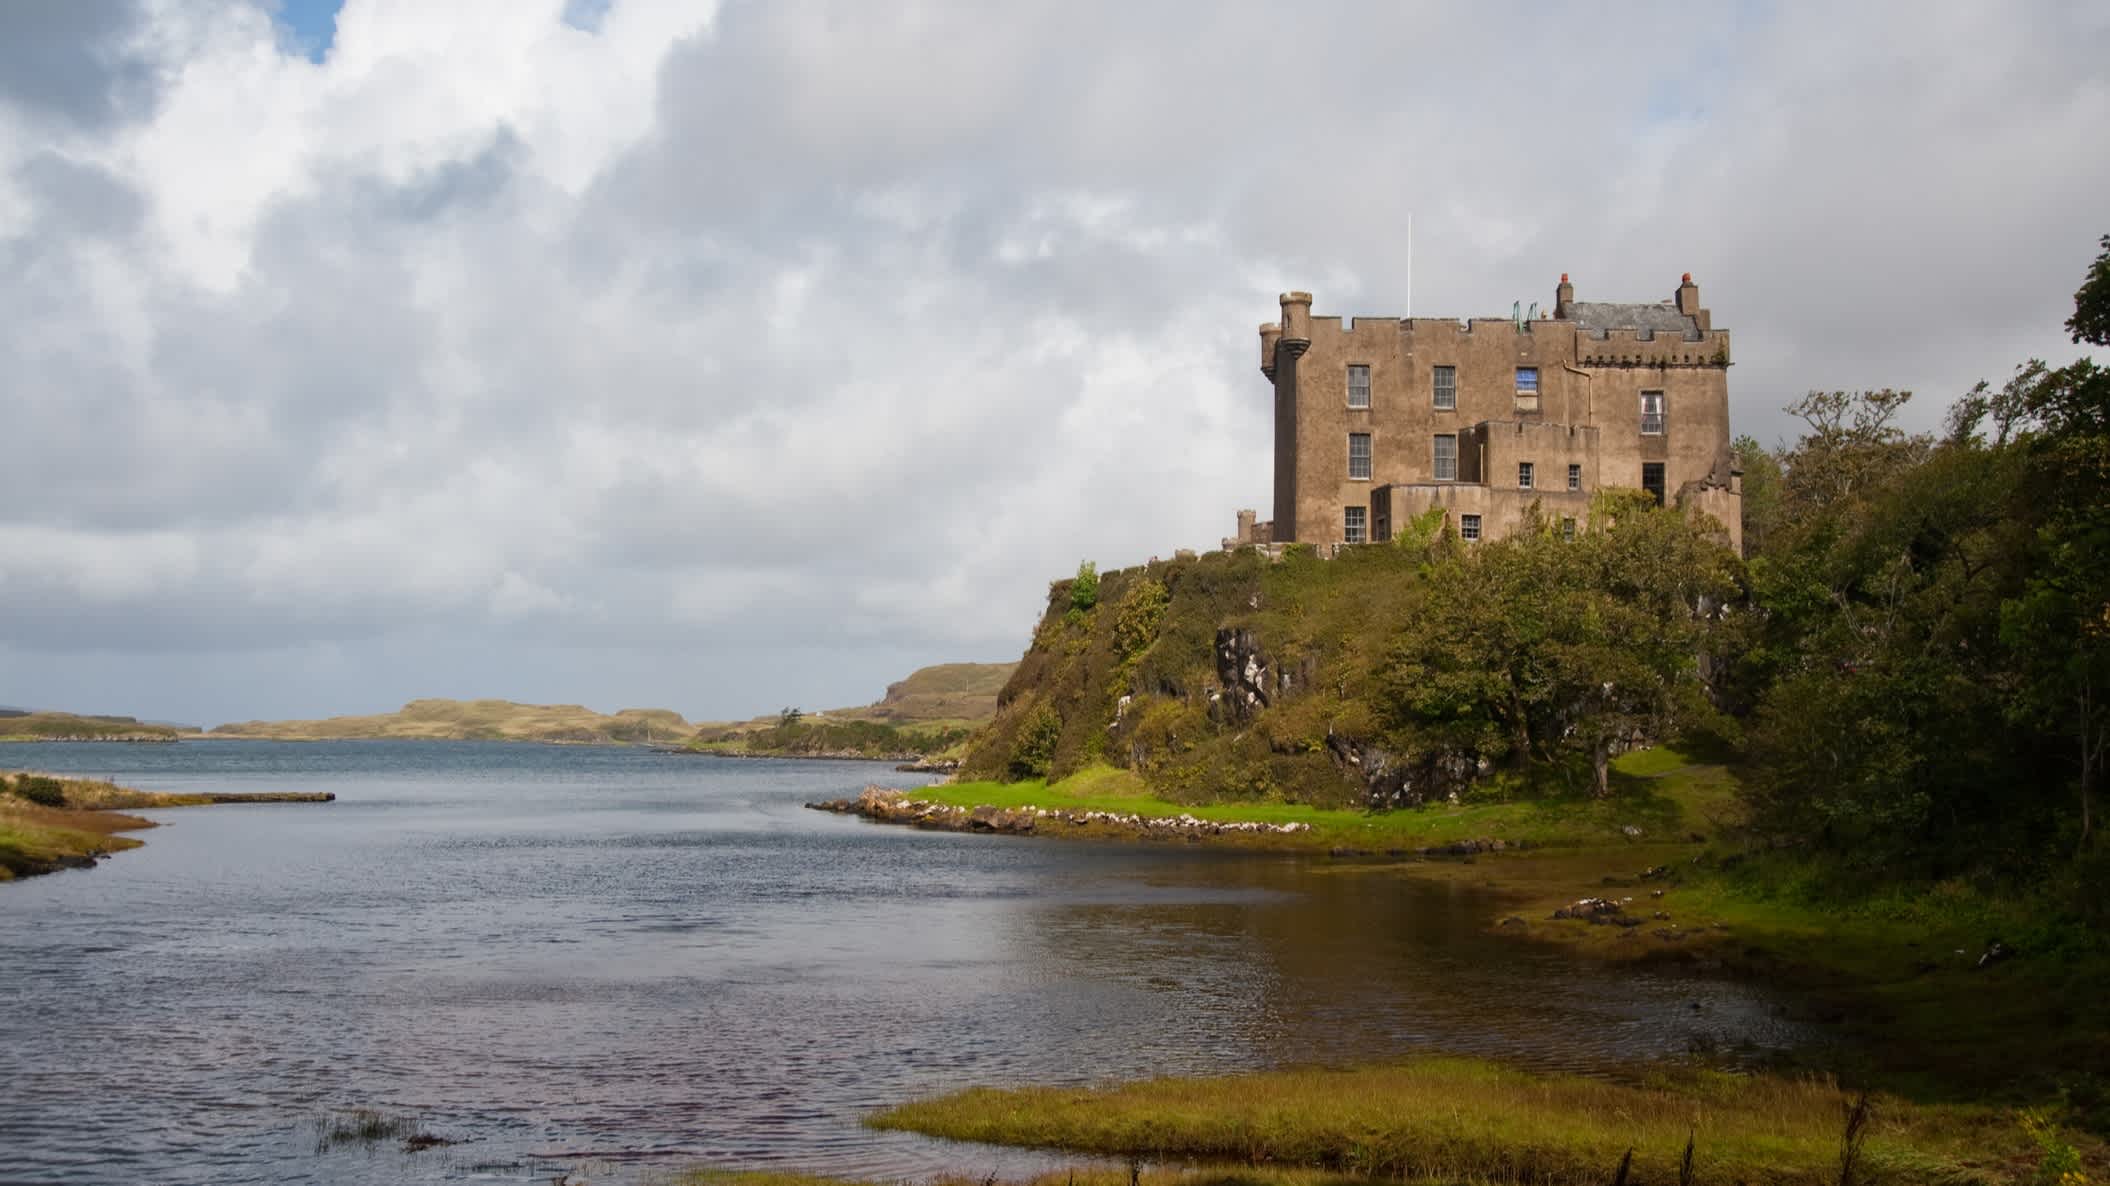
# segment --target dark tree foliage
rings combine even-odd
[[[1941,437],[1905,435],[1892,422],[1908,396],[1895,392],[1815,393],[1793,406],[1808,431],[1776,456],[1780,482],[1750,543],[1750,614],[1740,625],[1725,687],[1732,702],[1750,711],[1748,784],[1761,825],[1874,867],[1929,874],[1976,870],[2023,874],[2064,852],[2096,863],[2102,829],[2099,801],[2110,732],[2110,373],[2083,359],[2057,370],[2032,360],[1997,391],[1982,383],[1953,407]],[[2105,250],[2076,298],[2075,338],[2101,343],[2110,319],[2110,250]]]
[[[2110,235],[2106,235],[2099,241],[2103,250],[2092,263],[2081,287],[2075,295],[2076,311],[2065,324],[2075,342],[2103,346],[2110,345]]]

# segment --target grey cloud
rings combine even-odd
[[[135,187],[97,164],[74,161],[56,152],[44,151],[24,162],[17,170],[17,178],[53,227],[96,237],[113,237],[128,234],[138,226],[145,212],[145,202]]]
[[[142,15],[138,0],[65,0],[57,2],[31,1],[0,6],[0,98],[71,125],[92,128],[144,114],[152,107],[157,81],[152,70],[126,42]]]

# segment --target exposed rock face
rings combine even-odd
[[[1270,668],[1252,633],[1246,629],[1225,627],[1218,630],[1215,643],[1216,673],[1224,692],[1217,703],[1229,720],[1242,721],[1270,705],[1277,691],[1276,680],[1281,679],[1286,690],[1286,676],[1271,676]]]

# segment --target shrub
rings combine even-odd
[[[13,789],[16,794],[38,805],[55,808],[63,807],[66,801],[64,785],[60,780],[44,776],[24,774],[16,778]]]
[[[1090,561],[1084,561],[1080,565],[1070,588],[1071,608],[1081,614],[1091,611],[1099,601],[1100,584],[1095,564]]]
[[[1009,767],[1010,775],[1016,779],[1043,777],[1048,773],[1062,730],[1062,717],[1052,705],[1043,703],[1032,710],[1017,734]]]

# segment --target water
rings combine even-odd
[[[1708,1046],[1794,1042],[1761,992],[1672,972],[1605,969],[1485,934],[1491,904],[1474,891],[1284,857],[916,832],[801,809],[806,800],[920,780],[873,764],[680,758],[627,750],[463,743],[213,743],[166,746],[10,746],[6,765],[105,775],[145,789],[334,790],[335,804],[240,805],[148,812],[166,825],[100,866],[0,886],[0,1178],[38,1182],[341,1183],[546,1180],[567,1171],[619,1183],[699,1161],[883,1177],[1031,1172],[1036,1156],[862,1130],[861,1113],[903,1099],[975,1083],[1069,1082],[1373,1058],[1425,1048],[1490,1054],[1532,1065],[1586,1070]],[[355,1106],[410,1113],[457,1145],[413,1155],[388,1144],[318,1151],[316,1117]]]

